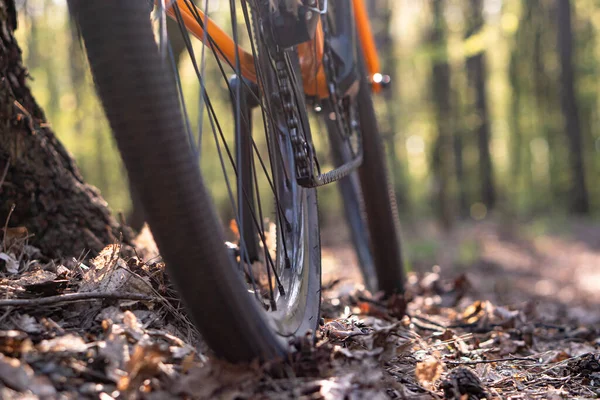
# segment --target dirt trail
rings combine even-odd
[[[97,398],[106,399],[231,398],[375,399],[380,398],[428,399],[449,398],[511,398],[520,399],[597,398],[600,394],[600,239],[600,227],[577,223],[555,232],[548,230],[533,236],[531,226],[502,226],[489,223],[466,226],[445,237],[427,228],[407,239],[406,248],[411,254],[412,265],[407,296],[384,300],[364,290],[353,253],[343,242],[327,242],[323,254],[323,282],[330,287],[323,292],[322,323],[315,342],[299,340],[292,344],[298,350],[284,367],[280,364],[232,366],[213,359],[180,308],[162,265],[154,258],[148,236],[139,242],[143,260],[122,260],[113,246],[88,265],[73,261],[44,263],[35,261],[39,253],[17,240],[11,244],[11,256],[3,259],[0,290],[3,299],[18,299],[20,304],[3,305],[0,317],[0,398]],[[70,300],[66,296],[117,290],[134,294],[128,299],[107,298]]]

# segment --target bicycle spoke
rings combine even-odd
[[[235,0],[228,1],[233,43],[238,46],[241,33],[247,34],[250,39],[250,45],[259,91],[252,90],[248,81],[242,78],[236,86],[229,82],[226,67],[230,68],[238,77],[242,77],[240,55],[236,52],[235,59],[225,57],[222,50],[205,28],[208,23],[207,1],[204,2],[204,11],[197,8],[191,0],[184,0],[180,3],[174,2],[172,15],[179,25],[194,73],[200,85],[197,138],[189,132],[197,156],[202,145],[204,113],[208,114],[208,123],[216,149],[216,153],[227,191],[227,195],[239,235],[239,259],[251,290],[260,301],[261,286],[269,293],[263,292],[264,299],[269,301],[271,310],[277,310],[274,283],[280,296],[286,296],[286,290],[280,274],[298,263],[297,259],[302,241],[297,237],[304,233],[300,226],[304,218],[298,210],[306,207],[305,198],[299,194],[304,189],[296,189],[293,154],[286,135],[282,130],[286,122],[285,115],[279,111],[284,109],[283,99],[277,96],[268,99],[265,94],[265,88],[280,84],[273,80],[275,76],[274,58],[269,52],[269,47],[262,44],[265,56],[259,59],[255,39],[260,40],[260,32],[254,32],[249,10],[254,10],[252,5],[242,0],[241,5],[246,30],[238,30],[238,20]],[[226,135],[213,102],[207,91],[207,62],[209,53],[233,103],[233,136]],[[263,139],[266,143],[267,157],[253,136],[246,141],[242,123],[251,126],[251,115],[246,110],[244,102],[252,102],[258,105],[262,118]],[[272,204],[276,219],[276,233],[277,261],[272,255],[267,244],[267,239],[263,198],[265,193],[273,200]],[[186,7],[188,22],[190,14],[203,31],[201,54],[195,51],[179,7]],[[252,268],[250,252],[258,243],[252,244],[252,237],[245,235],[257,235],[265,258],[261,262],[267,273],[257,280]],[[180,96],[183,100],[183,92],[179,77],[176,73]],[[238,144],[232,150],[230,140]],[[299,104],[296,92],[293,102]],[[248,156],[248,162],[240,162]],[[243,139],[247,144],[242,147]],[[204,47],[208,45],[208,53]]]
[[[204,86],[204,80],[200,83],[201,85],[201,92],[199,97],[198,116],[198,139],[197,143],[198,149],[198,153],[201,153],[202,139],[204,116],[204,97],[202,93],[206,92]],[[204,36],[202,41],[201,58],[201,63],[200,72],[202,76],[205,76],[206,58],[206,47],[207,35]],[[205,17],[203,23],[204,27],[207,22],[209,12],[208,5],[208,0],[205,0],[204,5],[204,11]]]

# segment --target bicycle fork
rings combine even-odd
[[[240,261],[252,263],[260,259],[260,250],[258,234],[256,224],[256,217],[254,197],[254,188],[255,178],[254,173],[252,127],[252,110],[258,106],[258,86],[246,79],[234,75],[229,79],[236,131],[239,125],[241,135],[236,135],[235,146],[236,167],[238,176],[238,205],[238,229],[240,237]],[[236,97],[237,93],[241,94],[238,104]],[[239,111],[235,109],[239,106]]]

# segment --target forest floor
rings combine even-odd
[[[600,224],[565,221],[553,225],[537,221],[531,224],[483,223],[466,225],[445,236],[424,224],[405,244],[412,262],[407,299],[397,297],[384,301],[365,290],[349,247],[324,235],[322,324],[315,343],[300,340],[294,344],[298,349],[288,364],[234,366],[212,358],[183,313],[158,258],[154,257],[150,235],[139,237],[139,258],[122,259],[117,245],[109,246],[91,262],[45,260],[17,229],[9,230],[0,255],[0,399],[60,398],[143,399],[191,398],[414,399],[455,399],[496,398],[527,399],[600,398]]]

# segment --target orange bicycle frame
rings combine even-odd
[[[218,48],[217,55],[231,65],[236,65],[236,52],[240,63],[242,77],[256,83],[257,79],[254,56],[235,44],[233,39],[226,33],[211,19],[204,14],[199,8],[184,0],[176,0],[183,22],[189,32],[208,46]],[[322,98],[330,96],[323,64],[324,36],[322,24],[319,19],[314,38],[297,46],[305,94]],[[379,72],[380,64],[364,0],[352,0],[356,28],[369,78]],[[168,16],[175,20],[178,20],[173,5],[166,10]],[[381,89],[381,84],[372,81],[372,90],[378,93]],[[205,37],[205,29],[197,22],[197,17],[204,22],[209,37]]]

